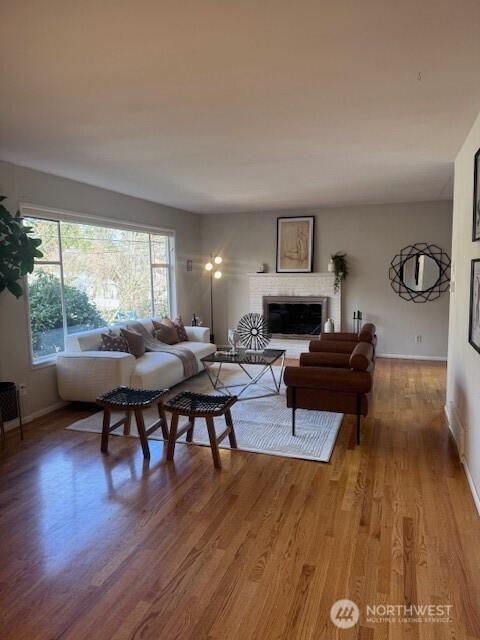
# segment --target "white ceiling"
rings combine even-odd
[[[0,159],[197,212],[224,212],[450,198],[452,193],[452,161],[480,109],[480,1],[474,0],[93,0],[6,0],[2,5],[0,28]]]

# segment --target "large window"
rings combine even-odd
[[[43,258],[36,260],[34,272],[28,278],[30,319],[33,362],[40,362],[65,349],[65,340],[68,334],[144,317],[168,315],[172,314],[174,283],[174,237],[168,233],[154,233],[106,226],[99,223],[83,223],[66,219],[54,220],[25,214],[25,224],[32,227],[34,236],[42,239]]]

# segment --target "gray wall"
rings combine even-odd
[[[452,202],[433,202],[320,209],[315,212],[298,211],[251,214],[207,215],[202,218],[202,244],[204,253],[219,252],[225,258],[224,277],[215,284],[215,328],[217,339],[224,339],[228,327],[235,326],[240,316],[248,310],[248,282],[247,273],[255,271],[259,262],[267,263],[270,271],[275,271],[276,219],[278,215],[316,215],[314,271],[326,271],[330,254],[344,250],[348,255],[350,274],[342,288],[342,307],[343,329],[351,329],[353,310],[361,309],[365,319],[374,322],[379,330],[379,353],[429,357],[447,357],[447,347],[449,294],[445,293],[438,300],[423,304],[416,304],[400,299],[391,289],[388,274],[390,260],[406,245],[417,242],[434,242],[449,253],[451,244]],[[423,336],[421,345],[414,342],[417,335]],[[208,279],[204,276],[204,290],[207,291]]]
[[[177,279],[177,298],[178,308],[189,322],[192,311],[200,309],[200,293],[198,285],[202,260],[198,254],[201,216],[165,206],[126,196],[66,179],[0,162],[0,193],[9,198],[4,203],[11,212],[16,210],[20,202],[28,202],[36,205],[62,209],[176,230]],[[25,296],[17,300],[10,294],[4,291],[0,296],[0,379],[28,383],[28,395],[23,399],[25,415],[32,415],[56,404],[59,400],[56,389],[56,378],[55,367],[31,367],[29,354],[27,309]],[[186,272],[186,258],[193,258],[195,266],[193,272]]]
[[[480,145],[480,115],[456,158],[455,174],[452,243],[452,287],[450,317],[447,388],[447,413],[470,484],[480,513],[480,395],[479,391],[480,369],[480,355],[469,343],[470,274],[471,260],[480,258],[480,242],[472,242],[473,163],[475,154]]]

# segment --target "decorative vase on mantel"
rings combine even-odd
[[[333,320],[330,318],[328,318],[325,323],[324,326],[324,332],[327,333],[333,333],[335,330],[335,328]]]
[[[335,269],[335,267],[334,263],[332,259],[330,259],[327,266],[327,269],[329,273],[334,273]]]

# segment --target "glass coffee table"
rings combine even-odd
[[[201,359],[214,389],[236,396],[239,400],[243,400],[267,397],[280,394],[281,382],[282,382],[286,351],[279,349],[266,349],[262,351],[240,350],[233,352],[231,348],[226,347]],[[245,374],[248,380],[232,384],[225,383],[221,377],[223,364],[236,364]],[[260,395],[243,395],[254,386],[265,392]],[[277,380],[273,367],[275,363],[280,363],[280,374]],[[259,371],[254,375],[246,368],[252,366],[258,367]],[[274,386],[267,384],[263,377],[269,373],[268,380],[272,379]],[[230,390],[237,390],[233,394]]]

